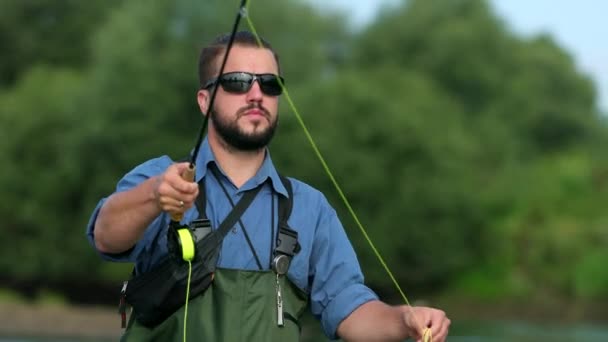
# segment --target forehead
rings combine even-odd
[[[230,51],[224,72],[240,71],[244,71],[261,74],[262,73],[269,73],[278,74],[278,67],[273,54],[271,50],[264,48],[246,46],[234,45]]]

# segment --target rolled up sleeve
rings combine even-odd
[[[326,203],[322,203],[321,213],[315,234],[313,250],[311,255],[310,272],[312,276],[311,291],[311,311],[320,321],[326,336],[332,339],[337,339],[336,331],[339,325],[343,320],[362,304],[378,298],[376,294],[364,284],[364,278],[353,248],[333,208]]]
[[[95,246],[95,234],[94,230],[96,221],[100,211],[107,199],[108,198],[104,198],[99,201],[90,218],[86,230],[87,239],[103,260],[118,262],[136,262],[140,254],[145,253],[148,246],[156,240],[167,215],[162,215],[156,218],[150,225],[146,231],[142,239],[132,248],[124,252],[116,254],[104,253],[100,252]],[[136,167],[122,178],[117,184],[115,193],[117,192],[126,191],[131,189],[152,176],[159,174],[169,166],[172,162],[169,157],[164,156],[149,161]]]

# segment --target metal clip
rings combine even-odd
[[[277,299],[277,324],[280,328],[284,326],[283,307],[283,302],[280,283],[279,282],[279,276],[277,273],[276,278]]]

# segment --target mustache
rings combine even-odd
[[[245,115],[245,112],[254,109],[260,110],[264,115],[265,117],[270,118],[270,114],[268,110],[263,106],[256,103],[253,103],[241,108],[237,111],[237,117],[241,117],[241,116]]]

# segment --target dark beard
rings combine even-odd
[[[237,121],[240,116],[239,114],[234,121],[229,121],[222,117],[215,109],[210,112],[210,117],[213,121],[214,126],[219,136],[229,145],[238,150],[245,151],[254,151],[259,150],[267,146],[273,138],[278,122],[278,115],[274,122],[266,129],[264,131],[252,134],[248,134],[242,131],[238,126]],[[249,108],[243,109],[248,111]]]

